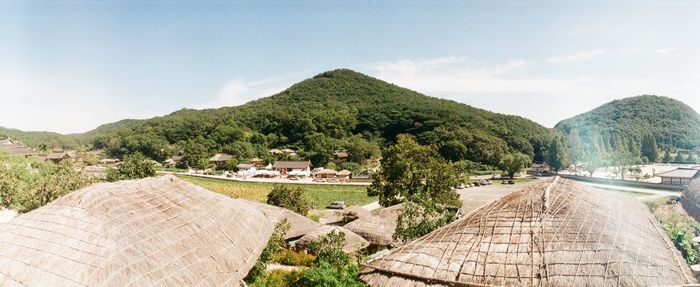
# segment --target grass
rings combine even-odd
[[[275,184],[269,183],[246,182],[216,179],[196,177],[183,175],[178,175],[178,177],[184,180],[195,184],[214,192],[217,192],[235,198],[242,198],[261,202],[265,202],[267,195]],[[328,204],[334,201],[343,201],[348,205],[364,205],[378,200],[377,197],[368,197],[366,191],[366,187],[360,186],[309,185],[299,184],[307,191],[306,196],[313,205],[315,209],[323,208]]]

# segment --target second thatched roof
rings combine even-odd
[[[285,208],[280,207],[253,201],[245,201],[259,209],[265,213],[276,223],[285,219],[290,223],[290,229],[285,236],[285,240],[295,239],[315,230],[322,225],[306,217]]]
[[[305,235],[299,239],[296,243],[301,246],[305,246],[311,242],[319,240],[320,237],[328,234],[334,231],[345,234],[345,243],[343,249],[344,252],[349,254],[356,253],[369,246],[369,242],[360,236],[351,231],[346,229],[342,227],[336,226],[324,225],[319,227],[315,230]]]
[[[681,202],[684,209],[692,216],[697,220],[700,220],[700,180],[693,180],[689,185],[683,192],[681,196]]]
[[[544,182],[491,203],[454,222],[423,237],[400,247],[383,257],[367,264],[362,271],[361,279],[371,286],[638,286],[663,286],[695,283],[691,277],[687,266],[644,205],[629,196],[584,186],[568,180],[557,179],[551,182]]]
[[[273,230],[273,225],[264,213],[246,203],[217,194],[170,176],[95,185],[71,193],[41,208],[20,216],[0,225],[0,286],[239,286],[265,247]]]

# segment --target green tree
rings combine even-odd
[[[678,152],[677,152],[676,156],[673,161],[673,163],[684,163],[685,161],[685,157],[684,159],[682,153]]]
[[[305,195],[305,190],[300,187],[290,187],[282,185],[275,185],[267,196],[267,203],[273,205],[285,208],[300,214],[306,216],[311,207],[309,202]]]
[[[397,143],[384,151],[381,163],[381,170],[373,176],[373,181],[368,190],[368,196],[379,196],[379,201],[384,207],[400,203],[406,200],[410,201],[416,198],[429,198],[437,203],[446,207],[461,207],[459,196],[452,188],[464,181],[457,166],[447,161],[438,155],[435,146],[424,146],[417,143],[413,138],[406,136],[400,136]]]
[[[427,201],[420,204],[409,201],[405,203],[405,207],[399,216],[396,229],[393,238],[400,242],[408,242],[427,234],[453,221],[457,213],[451,210],[446,210],[441,208],[431,201]]]
[[[553,170],[557,173],[566,167],[568,161],[568,157],[565,145],[563,143],[561,137],[556,137],[552,139],[549,145],[547,155],[547,162]]]
[[[642,139],[641,148],[641,155],[644,157],[648,158],[649,162],[657,162],[659,158],[658,150],[658,146],[655,138],[651,135],[647,135]]]
[[[671,155],[669,150],[666,150],[663,157],[662,162],[665,163],[670,163],[674,160],[673,159]]]
[[[594,176],[593,175],[597,169],[603,166],[602,158],[599,154],[592,152],[587,152],[583,154],[583,159],[585,162],[585,170],[589,173],[592,178]]]
[[[622,179],[624,180],[627,173],[630,169],[632,165],[636,164],[637,158],[629,152],[623,151],[619,151],[612,154],[610,162],[615,166],[616,166],[619,173]]]
[[[150,159],[137,152],[133,154],[125,156],[121,164],[119,164],[117,168],[109,168],[107,174],[107,181],[115,181],[133,179],[137,179],[155,176],[156,172],[154,165]]]
[[[252,269],[249,272],[245,278],[244,281],[250,284],[255,282],[261,278],[265,274],[267,265],[271,262],[275,254],[284,249],[287,245],[285,240],[285,236],[291,228],[290,223],[285,219],[276,224],[272,234],[266,246],[261,253]]]
[[[501,161],[499,164],[499,168],[507,173],[510,178],[513,178],[515,174],[521,171],[531,162],[530,157],[524,154],[520,153],[515,153],[513,154],[508,154],[502,157]]]

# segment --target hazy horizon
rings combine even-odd
[[[142,2],[4,1],[0,3],[0,108],[0,126],[28,131],[43,130],[68,134],[88,131],[100,125],[126,119],[141,119],[165,115],[183,108],[210,108],[238,105],[279,92],[297,82],[328,70],[345,67],[430,96],[448,99],[495,112],[522,116],[547,127],[613,100],[647,94],[679,99],[699,111],[700,67],[700,19],[694,15],[700,4],[682,1],[569,2],[565,3],[472,1],[468,2],[440,2],[341,1],[251,2],[198,2],[164,1]]]

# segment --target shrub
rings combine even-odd
[[[287,245],[284,239],[284,235],[289,231],[290,227],[289,223],[286,219],[276,224],[274,231],[269,240],[267,246],[263,250],[256,263],[244,279],[244,281],[250,284],[255,282],[264,277],[267,266],[268,263],[272,261],[274,255],[284,249]]]
[[[284,249],[274,255],[272,261],[281,264],[291,266],[300,266],[309,267],[313,264],[316,259],[316,257],[310,254],[298,252],[293,250],[288,249]]]
[[[273,205],[288,209],[305,216],[307,215],[310,209],[310,204],[305,195],[305,190],[300,187],[295,187],[293,188],[282,185],[275,185],[267,196],[267,203]]]
[[[122,180],[144,178],[154,176],[156,173],[153,163],[146,157],[139,153],[135,153],[130,155],[126,155],[122,163],[116,168],[110,168],[107,173],[107,180],[112,182]]]

